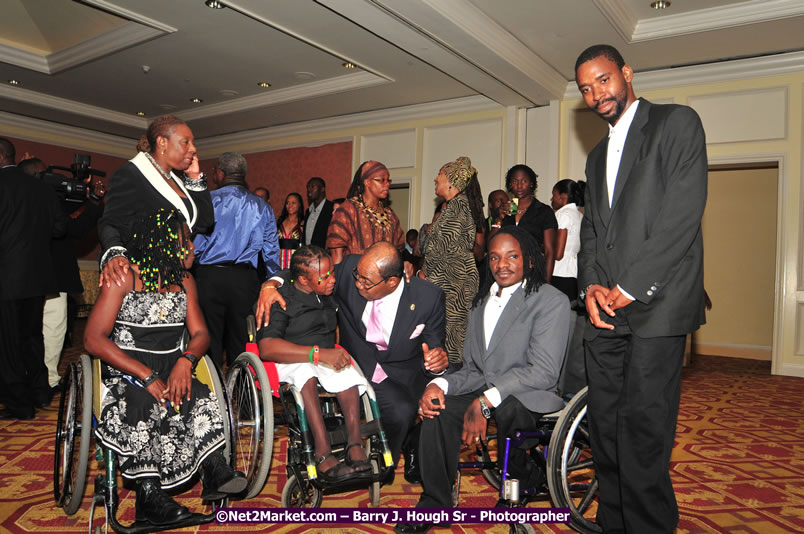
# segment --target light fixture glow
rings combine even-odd
[[[264,88],[270,88],[271,86],[271,84],[267,82],[258,82],[257,86]]]
[[[344,68],[351,69],[355,69],[356,67],[356,65],[350,62],[344,62],[343,65]]]
[[[654,9],[659,10],[669,8],[672,2],[669,0],[657,0],[653,2],[649,5]]]
[[[11,85],[15,85],[15,86],[20,84],[20,82],[18,80],[14,79],[9,79],[8,82]]]
[[[137,116],[141,116],[141,117],[146,115],[146,113],[142,111],[137,111],[136,114]]]
[[[199,98],[192,98],[189,100],[193,103],[197,103],[196,104],[204,102],[203,101],[203,100]]]
[[[217,0],[206,0],[205,3],[206,6],[212,9],[222,9],[226,6],[223,3]]]

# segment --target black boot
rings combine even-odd
[[[201,496],[202,500],[208,501],[219,500],[225,498],[229,495],[242,493],[246,490],[247,484],[247,480],[243,473],[234,470],[225,460],[220,452],[216,452],[209,456],[201,465],[201,476],[203,487]]]
[[[180,505],[171,497],[160,488],[160,484],[158,478],[148,478],[138,481],[136,491],[135,517],[137,521],[147,522],[153,525],[160,526],[170,525],[188,518],[192,515],[186,507]]]

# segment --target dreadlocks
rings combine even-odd
[[[488,243],[489,249],[493,241],[502,235],[511,235],[519,244],[522,252],[523,268],[523,280],[525,284],[525,298],[546,282],[546,260],[535,239],[528,231],[516,226],[505,226],[498,231]],[[488,254],[484,261],[484,268],[486,275],[482,279],[482,283],[473,301],[472,307],[477,307],[488,294],[495,281],[489,265],[489,259]]]
[[[128,248],[130,255],[131,262],[138,265],[142,282],[145,290],[150,292],[165,289],[172,285],[177,285],[183,288],[182,281],[187,272],[183,261],[188,252],[178,237],[184,233],[184,219],[180,212],[161,208],[152,215],[147,216],[138,221],[134,227],[138,229],[132,236],[132,240]]]
[[[291,258],[290,269],[292,279],[297,280],[301,274],[309,277],[311,265],[317,261],[320,265],[321,259],[328,257],[327,252],[320,247],[313,245],[303,246],[296,250]]]

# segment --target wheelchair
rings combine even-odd
[[[586,534],[601,533],[602,529],[595,522],[596,505],[598,496],[598,484],[593,466],[587,417],[586,418],[588,391],[586,387],[574,395],[563,410],[542,416],[536,429],[516,432],[513,436],[506,437],[506,449],[526,443],[536,443],[528,449],[532,459],[545,471],[548,486],[535,488],[519,488],[518,495],[509,495],[505,490],[506,472],[500,469],[490,453],[488,444],[502,438],[493,433],[489,435],[486,443],[481,442],[472,453],[475,460],[460,462],[453,491],[453,505],[458,506],[462,470],[481,469],[484,477],[494,488],[500,490],[500,497],[508,500],[509,506],[517,506],[520,496],[539,498],[549,498],[555,507],[568,508],[570,512],[570,526],[577,531]],[[509,531],[518,534],[534,531],[529,525],[512,524]],[[507,465],[505,457],[502,464]]]
[[[101,406],[101,383],[100,360],[83,354],[78,361],[70,364],[61,381],[62,394],[60,399],[54,450],[54,463],[53,492],[55,501],[69,515],[74,515],[81,505],[87,480],[90,444]],[[101,465],[101,471],[96,477],[90,512],[89,532],[93,533],[93,519],[96,506],[103,506],[105,510],[105,521],[103,527],[94,525],[94,532],[107,532],[110,525],[114,531],[126,534],[157,531],[153,525],[138,523],[124,525],[117,518],[119,499],[117,490],[116,453],[105,447],[97,446],[96,457]],[[204,356],[197,365],[194,375],[215,393],[224,423],[225,445],[224,456],[233,465],[241,465],[245,463],[238,452],[246,448],[235,429],[229,397],[221,372],[208,356]],[[158,530],[174,529],[214,522],[216,508],[227,504],[226,500],[212,504],[213,510],[208,514],[194,513],[191,517]],[[245,494],[250,496],[257,487],[257,494],[264,484],[267,473],[249,473],[248,485]],[[251,417],[256,418],[260,413],[251,412]]]
[[[324,494],[368,487],[370,503],[373,507],[379,506],[381,481],[393,468],[392,456],[380,419],[380,415],[375,393],[370,383],[361,397],[361,438],[365,443],[365,452],[372,466],[370,476],[361,477],[335,484],[323,481],[318,475],[315,458],[313,437],[306,418],[304,401],[299,390],[289,384],[279,384],[277,379],[272,383],[268,375],[274,363],[261,361],[255,353],[245,351],[237,358],[229,372],[228,378],[235,432],[247,429],[250,421],[243,416],[250,414],[251,403],[259,404],[262,409],[263,419],[260,423],[273,430],[272,395],[278,396],[282,411],[282,422],[287,425],[288,440],[286,472],[288,478],[281,495],[281,505],[286,508],[312,508],[320,506]],[[333,454],[342,462],[346,452],[347,436],[343,416],[339,410],[335,396],[319,389],[321,406]],[[237,445],[252,443],[251,449],[237,453],[237,468],[245,472],[244,467],[267,473],[270,469],[270,450],[274,443],[265,438],[262,444],[241,437]],[[249,343],[256,343],[256,328],[253,315],[247,321]],[[259,432],[252,432],[249,436],[259,436]]]

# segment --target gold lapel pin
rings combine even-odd
[[[411,311],[415,310],[415,304],[411,304],[410,309]]]

